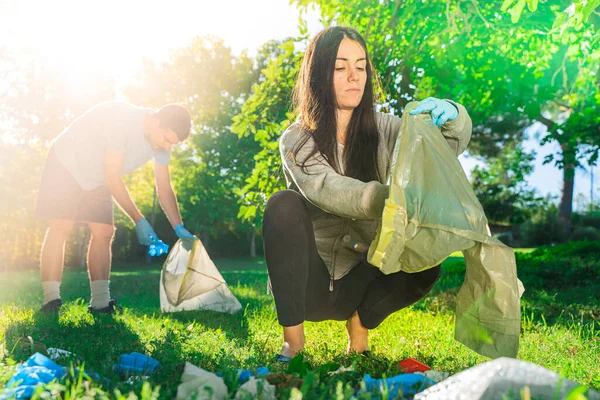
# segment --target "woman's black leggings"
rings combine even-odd
[[[346,275],[335,282],[333,291],[329,290],[330,277],[326,265],[317,252],[312,222],[307,210],[306,201],[299,193],[291,190],[285,190],[275,193],[269,200],[265,210],[263,222],[263,235],[265,255],[279,322],[283,326],[295,326],[305,321],[346,320],[357,310],[362,324],[367,328],[373,329],[392,313],[410,305],[424,297],[434,285],[440,274],[439,266],[417,273],[399,272],[387,275],[365,261],[357,265]]]

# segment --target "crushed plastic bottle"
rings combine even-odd
[[[150,256],[155,257],[161,256],[168,253],[169,250],[169,246],[160,240],[152,237],[152,244],[149,246],[148,253]]]

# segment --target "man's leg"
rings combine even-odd
[[[53,301],[60,300],[60,285],[62,277],[64,262],[64,249],[66,240],[75,222],[61,219],[51,219],[42,248],[40,266],[44,291],[44,306]]]
[[[95,310],[103,309],[109,306],[110,298],[110,293],[109,288],[110,278],[111,260],[112,256],[111,251],[111,245],[114,237],[115,229],[113,225],[100,223],[88,223],[91,233],[91,237],[88,252],[88,268],[91,290],[91,298],[90,307]]]

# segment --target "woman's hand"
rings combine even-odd
[[[410,111],[408,115],[414,115],[416,114],[430,112],[431,117],[436,126],[440,127],[441,126],[448,121],[456,119],[458,115],[458,111],[456,107],[447,101],[432,97],[428,97],[419,103],[416,108]]]

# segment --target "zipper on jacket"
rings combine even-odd
[[[334,248],[332,252],[332,270],[330,276],[330,280],[329,291],[332,292],[334,291],[334,287],[336,259],[337,252],[335,250],[335,244],[340,242],[338,242],[337,239],[334,243]],[[342,237],[347,234],[347,232],[349,224],[349,220],[346,217],[344,220],[344,226],[342,230]],[[339,247],[338,250],[339,252]]]

